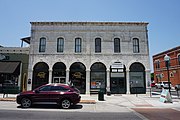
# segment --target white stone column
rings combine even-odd
[[[107,76],[106,80],[107,78],[107,84],[106,89],[108,93],[110,90],[110,72],[109,68],[106,72]]]
[[[49,69],[49,83],[52,83],[52,71],[53,70]]]
[[[150,71],[152,70],[146,70],[146,88],[150,88],[151,80],[151,72]]]
[[[130,94],[130,81],[129,70],[126,70],[126,84],[127,90],[126,94]]]
[[[66,79],[65,83],[68,83],[69,81],[69,69],[67,69],[66,72]]]
[[[90,95],[90,70],[86,70],[86,94]]]
[[[49,69],[49,83],[52,83],[52,70]]]
[[[18,78],[18,86],[21,86],[21,82],[23,81],[22,74],[23,76],[22,69],[22,63],[20,63],[20,74]]]

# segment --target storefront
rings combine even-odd
[[[120,62],[115,62],[117,63],[113,63],[111,66],[110,71],[111,72],[110,75],[110,90],[112,94],[125,94],[127,89],[126,88],[126,70],[124,65]]]
[[[136,62],[137,63],[133,63],[130,67],[130,93],[133,94],[137,94],[142,93],[140,94],[144,93],[145,95],[146,91],[146,85],[145,74],[145,70],[144,66],[140,63]]]
[[[34,66],[33,73],[32,87],[33,89],[38,87],[44,84],[47,84],[49,81],[49,68],[47,64],[43,62],[40,62],[38,63]],[[27,84],[31,84],[30,81],[28,81],[29,83]]]
[[[102,90],[104,92],[106,92],[106,68],[104,64],[99,62],[95,63],[91,66],[90,82],[91,83],[90,88],[90,92],[93,93],[97,93],[97,91]]]
[[[3,86],[16,86],[18,85],[18,81],[20,73],[20,64],[22,63],[18,62],[13,62],[7,61],[9,62],[0,62],[0,84],[1,88]]]
[[[26,88],[27,82],[26,84],[27,76],[28,63],[29,55],[28,57],[29,49],[29,48],[11,47],[0,47],[0,92],[2,92],[2,87],[9,86],[15,87],[19,89],[20,91],[24,91]]]
[[[53,69],[52,75],[53,74],[52,76],[54,78],[52,79],[52,83],[66,83],[66,68],[65,64],[61,62],[58,62],[54,64]]]
[[[77,62],[75,63],[73,63],[70,68],[70,77],[69,82],[72,82],[74,86],[80,90],[80,93],[85,94],[86,90],[86,68],[83,63]]]

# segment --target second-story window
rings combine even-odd
[[[43,38],[40,38],[39,48],[39,52],[45,52],[46,46],[46,38],[42,37]]]
[[[115,38],[114,41],[114,53],[120,53],[121,52],[120,45],[120,39],[119,38]]]
[[[64,50],[64,39],[62,38],[58,38],[57,41],[57,52],[63,52]]]
[[[178,62],[180,66],[180,55],[178,55]]]
[[[133,38],[133,53],[139,53],[140,52],[139,49],[139,39],[137,38]]]
[[[95,51],[96,53],[100,53],[101,51],[101,38],[96,38],[95,41]]]
[[[155,64],[157,65],[155,65],[156,69],[160,69],[160,61],[158,59]]]
[[[82,43],[81,38],[75,38],[75,51],[76,53],[80,53],[81,51],[81,45]]]

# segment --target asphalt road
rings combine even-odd
[[[160,108],[134,108],[134,110],[150,120],[179,120],[180,118],[180,111],[179,111],[169,108],[164,109]]]
[[[104,102],[99,102],[95,104],[79,104],[74,107],[70,109],[61,109],[56,105],[37,105],[30,108],[24,109],[26,108],[21,108],[19,105],[14,102],[2,101],[0,101],[0,120],[87,120],[138,120],[147,120],[145,119],[152,120],[167,120],[165,119],[171,120],[175,120],[180,118],[180,112],[179,108],[174,107],[174,108],[169,107],[169,108],[164,107],[160,108],[150,106],[146,108],[144,107],[127,107],[120,105],[112,103]]]
[[[120,113],[104,112],[70,112],[67,110],[66,112],[58,111],[42,111],[24,110],[0,110],[0,120],[118,120],[122,119],[123,120],[143,120],[134,113],[132,111],[131,113],[127,112],[123,113],[125,112]]]

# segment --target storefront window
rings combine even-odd
[[[48,83],[49,75],[49,67],[46,63],[42,62],[37,63],[34,67],[33,74],[33,84],[32,82],[33,89],[38,87],[44,84],[47,84]]]
[[[69,76],[70,80],[74,86],[80,90],[80,93],[84,94],[86,89],[86,69],[84,65],[85,64],[83,64],[79,62],[75,62],[77,63],[73,63],[70,68],[70,78]]]
[[[136,93],[140,94],[144,94],[146,91],[146,85],[145,74],[145,70],[144,66],[140,63],[136,62],[137,63],[133,63],[130,67],[130,90],[132,94],[138,94]]]
[[[91,90],[95,89],[96,90],[100,90],[100,89],[104,91],[106,90],[106,68],[104,64],[100,63],[94,63],[91,67],[91,76],[90,74],[91,78],[91,82],[90,86]]]

